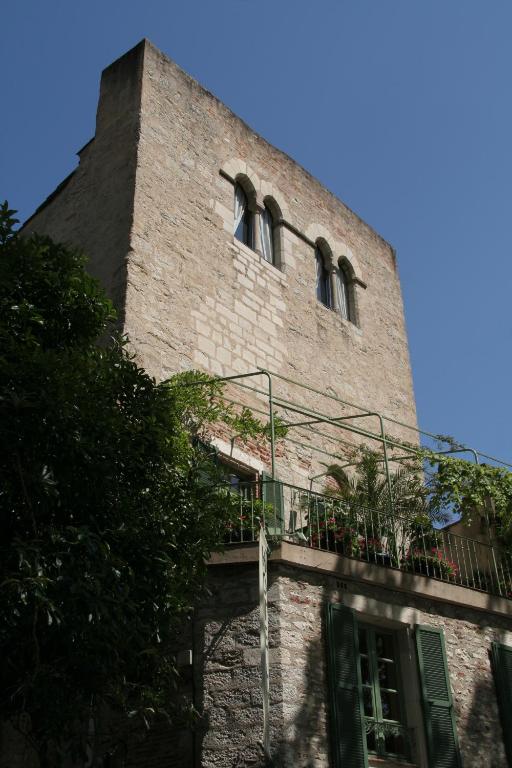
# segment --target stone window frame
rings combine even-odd
[[[220,167],[220,174],[234,185],[240,184],[248,199],[248,206],[253,218],[253,244],[249,246],[233,236],[233,240],[236,245],[244,247],[255,253],[266,263],[283,272],[285,271],[286,257],[285,244],[283,234],[284,225],[289,218],[289,209],[283,196],[273,184],[259,178],[252,168],[240,159],[231,159]],[[273,258],[271,262],[265,259],[262,252],[260,223],[259,219],[266,207],[270,211],[273,221]]]
[[[360,299],[361,291],[366,289],[361,268],[357,259],[347,244],[333,237],[331,232],[321,224],[311,223],[305,233],[291,223],[290,212],[284,197],[272,183],[261,179],[245,161],[239,158],[230,158],[221,167],[218,172],[234,186],[239,182],[247,196],[249,209],[253,216],[253,242],[251,248],[233,236],[233,243],[253,254],[256,253],[264,263],[272,266],[283,273],[287,272],[287,262],[288,256],[291,264],[295,264],[291,251],[290,238],[284,236],[284,229],[288,230],[312,248],[316,249],[318,241],[322,243],[322,250],[330,271],[330,303],[328,308],[337,313],[341,323],[350,328],[360,329]],[[272,262],[266,260],[262,255],[259,215],[264,211],[265,207],[269,209],[274,220],[273,225],[274,257]],[[348,317],[344,317],[338,305],[336,285],[337,276],[336,271],[341,268],[348,279]]]
[[[321,249],[330,272],[330,284],[331,300],[329,308],[337,314],[343,324],[361,329],[359,304],[360,306],[360,291],[365,290],[367,286],[363,279],[361,269],[358,261],[349,247],[342,241],[336,240],[326,228],[318,224],[313,224],[306,230],[306,236],[314,250],[321,244]],[[337,270],[342,268],[347,279],[348,307],[348,317],[344,317],[339,305],[337,288],[336,283],[337,279]]]
[[[377,599],[358,594],[344,594],[343,604],[352,610],[357,624],[393,634],[397,645],[400,674],[403,682],[402,697],[403,713],[407,728],[411,731],[413,739],[413,753],[410,758],[411,762],[404,763],[392,758],[381,758],[369,753],[369,768],[392,768],[407,765],[413,768],[428,768],[429,763],[421,698],[421,683],[419,675],[414,632],[416,627],[423,619],[422,615],[414,608],[387,603]]]

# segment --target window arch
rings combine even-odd
[[[274,219],[271,211],[267,204],[265,204],[263,209],[260,213],[260,230],[262,257],[268,262],[274,264],[276,263],[276,251],[274,239]]]
[[[350,281],[346,269],[342,263],[339,263],[336,272],[336,277],[335,281],[337,296],[337,308],[342,318],[351,321],[352,319],[351,315],[350,296]]]
[[[354,273],[354,269],[350,261],[343,255],[338,261],[335,273],[335,285],[336,295],[335,308],[343,319],[347,320],[355,325],[359,325],[358,320],[356,296],[355,295],[355,287],[358,283]],[[359,283],[365,287],[364,283]]]
[[[326,255],[318,243],[315,247],[316,271],[316,297],[325,307],[332,308],[332,297],[330,281],[330,271],[326,264]]]
[[[267,196],[264,200],[262,209],[260,209],[259,220],[259,232],[260,238],[261,254],[265,260],[280,269],[282,268],[281,249],[280,230],[279,226],[282,218],[281,210],[275,200],[271,197]]]
[[[254,248],[254,227],[253,225],[254,219],[252,211],[250,210],[248,197],[244,189],[240,183],[236,183],[234,189],[234,237],[246,245],[250,248]]]

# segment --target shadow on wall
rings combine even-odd
[[[283,720],[279,734],[273,734],[273,746],[271,768],[323,768],[330,765],[329,727],[327,702],[328,698],[326,663],[327,663],[325,616],[324,607],[335,591],[326,589],[324,585],[317,598],[321,613],[316,619],[321,622],[320,634],[316,625],[314,639],[303,641],[304,635],[307,631],[298,617],[281,615],[282,625],[283,661],[288,663],[288,671],[283,666],[282,705]],[[300,604],[297,604],[298,614],[300,613]]]
[[[265,762],[262,747],[262,713],[258,575],[257,564],[245,567],[217,566],[208,583],[210,594],[208,600],[196,611],[194,650],[194,690],[195,706],[201,716],[195,728],[194,754],[190,764],[195,768],[264,768]],[[271,581],[269,587],[269,635],[271,655],[277,653],[279,638],[277,592]],[[271,689],[273,693],[282,690],[279,665],[271,663]],[[271,707],[274,713],[279,708],[273,698]]]
[[[280,565],[269,572],[270,669],[271,681],[271,734],[272,768],[326,768],[331,765],[330,722],[325,616],[325,606],[329,601],[342,602],[345,606],[395,628],[428,623],[428,615],[432,607],[418,595],[413,600],[405,592],[381,593],[372,585],[360,583],[354,591],[335,578],[304,571],[299,576],[296,569]],[[261,750],[262,716],[257,565],[216,566],[208,601],[197,611],[194,655],[195,667],[196,707],[203,715],[196,732],[193,768],[262,768],[266,765]],[[459,695],[456,703],[459,739],[467,768],[504,768],[506,764],[494,685],[480,645],[455,658],[450,672],[459,680]],[[475,622],[466,613],[439,606],[433,626],[445,623],[443,616],[462,627],[466,621]],[[412,705],[410,725],[423,729],[418,691]],[[409,634],[406,639],[410,653],[410,669],[417,669],[414,644]]]
[[[494,681],[492,677],[485,678],[481,677],[475,685],[465,725],[464,738],[461,742],[464,764],[468,768],[504,768],[508,765],[503,746],[504,740],[497,704]],[[482,754],[482,736],[486,736],[485,743],[485,758]]]

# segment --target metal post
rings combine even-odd
[[[379,414],[373,414],[378,416],[380,424],[382,444],[383,446],[383,451],[384,463],[386,475],[390,504],[390,511],[393,516],[394,510],[393,499],[391,482],[388,459],[387,447],[387,443],[385,434],[383,417]]]
[[[270,734],[269,711],[269,656],[268,623],[267,578],[268,546],[265,533],[265,524],[263,516],[260,521],[259,544],[259,592],[260,614],[260,646],[261,668],[261,679],[263,710],[263,748],[266,759],[270,759]]]

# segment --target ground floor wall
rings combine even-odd
[[[422,576],[417,576],[282,542],[270,556],[268,574],[271,766],[278,768],[334,768],[333,751],[340,737],[330,702],[330,684],[333,674],[326,621],[328,604],[353,617],[356,626],[374,635],[385,634],[395,639],[401,706],[410,746],[408,761],[370,756],[369,765],[382,768],[429,767],[415,636],[417,625],[442,630],[457,733],[464,768],[507,768],[507,764],[490,657],[491,642],[512,646],[512,602]],[[263,703],[261,683],[258,546],[252,544],[229,548],[212,559],[204,595],[184,628],[178,659],[181,669],[181,682],[174,694],[180,716],[170,723],[163,720],[144,738],[131,740],[104,768],[269,768],[262,749]],[[20,728],[3,725],[0,747],[0,766],[7,768],[38,768],[39,764]],[[186,710],[197,712],[188,720],[182,716]]]
[[[327,603],[336,603],[352,610],[360,626],[382,628],[398,637],[402,700],[412,744],[411,762],[421,768],[427,768],[428,762],[414,634],[417,624],[443,630],[460,749],[465,768],[503,768],[507,766],[490,659],[492,640],[512,645],[512,616],[469,607],[462,599],[472,592],[459,587],[461,603],[446,602],[423,595],[420,586],[433,580],[415,576],[416,594],[405,589],[413,582],[408,574],[401,589],[387,588],[381,584],[294,566],[281,559],[270,563],[269,575],[270,715],[273,765],[283,768],[325,768],[332,765],[331,740],[333,726],[329,704],[329,674],[325,619]],[[257,563],[243,562],[212,566],[209,577],[209,598],[196,613],[194,660],[196,703],[202,714],[196,742],[196,765],[212,768],[264,765],[261,742],[263,720],[260,678],[260,652]],[[397,766],[399,761],[384,763],[370,757],[370,764]],[[374,572],[385,570],[372,565]]]

